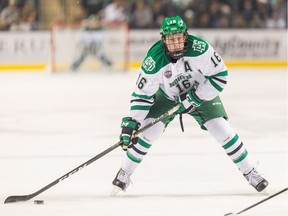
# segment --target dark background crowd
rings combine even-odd
[[[169,16],[180,15],[186,22],[189,28],[276,28],[280,29],[287,28],[287,0],[0,0],[0,30],[9,30],[13,31],[28,30],[42,30],[49,29],[49,25],[44,25],[45,21],[50,23],[55,22],[78,22],[92,15],[97,17],[101,20],[107,22],[128,22],[130,28],[135,29],[146,29],[159,28],[164,17]],[[44,15],[49,13],[53,14],[54,10],[57,10],[56,16],[52,16],[53,19]],[[56,6],[48,8],[48,4]]]

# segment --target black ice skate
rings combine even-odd
[[[244,174],[244,176],[249,183],[251,185],[259,192],[263,191],[268,185],[269,184],[267,180],[266,180],[259,174],[255,168],[253,168],[248,174]]]
[[[130,179],[130,175],[125,172],[124,170],[120,169],[117,174],[115,178],[112,183],[114,186],[114,188],[111,195],[115,195],[114,196],[120,191],[124,191],[125,192],[131,181]]]

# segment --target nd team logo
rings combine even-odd
[[[147,57],[144,61],[142,67],[143,65],[143,68],[147,71],[151,71],[155,68],[156,64],[156,63],[150,55],[149,57]]]
[[[206,43],[202,41],[194,40],[192,45],[193,51],[198,51],[202,53],[204,50],[205,52],[206,44]]]

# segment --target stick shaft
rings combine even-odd
[[[270,199],[286,191],[287,191],[288,188],[286,188],[282,190],[272,195],[271,195],[268,197],[248,207],[244,209],[237,213],[238,214],[240,214],[252,208],[253,208],[258,205],[264,202],[265,202]]]
[[[122,144],[122,141],[119,141],[119,142],[113,145],[107,149],[95,156],[89,160],[80,165],[64,175],[47,185],[42,188],[34,193],[26,195],[21,195],[11,196],[7,197],[4,203],[9,203],[29,200],[36,196],[52,187],[65,179],[69,177],[80,170],[81,170],[90,164],[107,154],[112,151],[118,147]],[[174,107],[157,118],[153,120],[153,121],[137,131],[135,135],[137,136],[157,123],[161,121],[165,118],[171,115],[177,111],[179,109],[180,105],[179,104]]]

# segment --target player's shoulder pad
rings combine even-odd
[[[209,46],[210,46],[208,42],[203,39],[199,37],[197,37],[193,35],[188,35],[188,48],[185,54],[187,56],[189,56],[194,57],[199,56],[203,54],[208,50]]]
[[[147,74],[154,74],[156,73],[162,68],[169,63],[165,55],[165,51],[161,40],[160,40],[157,42],[151,47],[142,63],[141,69]]]

